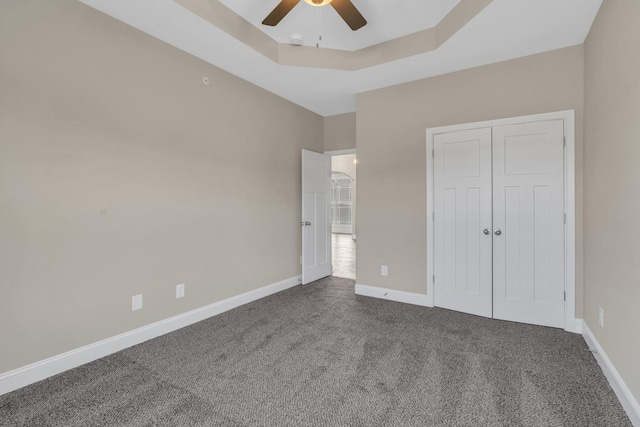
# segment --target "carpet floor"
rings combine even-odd
[[[354,295],[354,281],[332,277],[304,286],[298,286],[66,372],[0,397],[0,426],[14,426],[416,426],[632,426],[582,337],[556,329],[493,320],[441,309],[430,309]]]

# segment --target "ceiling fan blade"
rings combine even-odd
[[[262,22],[262,24],[270,26],[275,26],[298,4],[300,0],[282,0]]]
[[[330,4],[344,20],[354,32],[355,31],[367,24],[366,20],[360,13],[350,0],[333,0]]]

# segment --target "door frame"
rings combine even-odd
[[[565,322],[564,329],[569,332],[581,333],[581,323],[575,316],[575,205],[575,109],[563,111],[470,123],[430,128],[426,129],[426,184],[427,192],[426,196],[427,228],[427,306],[434,307],[434,178],[433,174],[434,170],[434,135],[439,134],[481,128],[549,120],[563,120],[565,137],[564,168],[564,211],[566,215],[565,234],[565,252],[564,256],[565,272]]]

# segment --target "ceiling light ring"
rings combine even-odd
[[[332,0],[304,0],[306,3],[312,6],[317,7],[325,6],[332,2]]]

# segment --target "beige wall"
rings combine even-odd
[[[640,342],[638,338],[640,328],[640,219],[640,58],[637,53],[640,45],[640,2],[633,0],[605,0],[585,44],[585,148],[584,152],[585,204],[585,291],[584,319],[633,394],[636,400],[640,402]],[[598,325],[598,307],[604,308],[604,329]]]
[[[576,313],[579,318],[582,312],[582,151],[583,101],[583,46],[577,46],[364,93],[357,96],[358,212],[358,237],[357,282],[360,284],[426,294],[426,128],[572,109],[576,109],[577,229]],[[381,264],[389,266],[389,275],[383,278],[379,273]]]
[[[300,274],[300,149],[323,151],[323,118],[288,102],[72,0],[3,0],[0,4],[0,261],[0,334],[1,338],[0,373],[241,293]],[[144,293],[144,310],[131,312],[131,295]],[[175,284],[186,283],[186,298],[175,300]],[[202,76],[208,76],[212,84],[203,85]]]
[[[324,120],[324,151],[333,151],[349,149],[356,149],[356,112],[348,113],[325,117]]]

